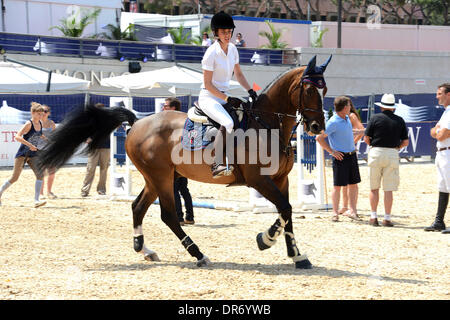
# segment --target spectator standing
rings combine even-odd
[[[37,208],[46,204],[46,201],[39,200],[41,187],[43,182],[43,172],[38,167],[35,162],[35,157],[37,152],[45,143],[42,137],[42,124],[41,120],[43,116],[44,109],[41,104],[35,102],[31,102],[31,119],[27,121],[17,133],[15,137],[15,140],[21,143],[21,144],[15,156],[15,160],[12,177],[3,183],[3,184],[0,188],[0,198],[5,190],[18,180],[26,162],[34,172],[36,178],[35,187],[35,196],[34,207]]]
[[[351,100],[350,101],[351,107],[349,115],[353,130],[354,138],[355,149],[358,142],[364,135],[364,127],[362,124],[360,116],[353,104]],[[348,186],[344,186],[342,189],[342,193],[343,205],[341,209],[339,210],[339,214],[342,214],[347,215],[348,213],[348,203],[349,199],[348,190]],[[356,196],[358,197],[358,193]]]
[[[356,220],[360,220],[357,214],[356,206],[358,190],[358,184],[361,180],[354,142],[353,130],[349,115],[351,107],[351,99],[345,96],[338,96],[334,101],[335,114],[326,122],[326,130],[317,136],[316,140],[333,158],[333,177],[334,187],[332,193],[332,198],[333,214],[332,221],[339,222],[339,205],[341,188],[348,185],[349,203],[349,209],[346,215],[352,219]],[[328,142],[325,140],[328,136]]]
[[[174,188],[175,206],[178,218],[181,225],[188,224],[193,224],[195,223],[194,219],[193,204],[191,195],[188,188],[188,179],[182,176],[174,177]],[[167,98],[163,107],[163,111],[168,110],[181,111],[181,104],[179,100],[175,98]],[[183,214],[180,193],[183,198],[185,206],[186,214],[185,219],[183,218]]]
[[[107,174],[109,165],[110,157],[110,140],[108,137],[103,143],[100,147],[89,154],[86,173],[81,190],[81,197],[87,197],[93,182],[97,165],[99,165],[100,169],[99,180],[97,186],[97,191],[99,195],[106,195],[106,186]],[[95,106],[99,108],[105,107],[105,105],[101,103],[97,103]],[[93,140],[89,137],[86,142],[88,144]]]
[[[46,105],[42,105],[44,109],[44,112],[42,120],[42,130],[44,139],[47,140],[53,130],[55,130],[56,126],[53,120],[49,119],[51,112],[51,108]],[[47,197],[50,199],[55,199],[58,197],[52,193],[52,188],[55,177],[55,171],[57,171],[53,168],[46,171],[48,175],[47,180]],[[41,197],[44,195],[45,173],[44,171],[44,177],[40,193]]]
[[[436,146],[437,148],[435,163],[437,171],[439,196],[438,201],[438,207],[435,219],[431,226],[425,228],[425,231],[441,231],[446,234],[450,233],[450,229],[446,229],[444,218],[448,204],[450,189],[450,83],[444,83],[438,87],[436,97],[440,106],[444,106],[445,110],[437,124],[429,131],[432,137],[437,140]]]
[[[202,38],[202,46],[206,46],[207,47],[211,46],[212,43],[210,38],[209,37],[207,32],[204,32]]]
[[[369,121],[366,128],[364,140],[370,148],[368,156],[368,161],[370,180],[370,192],[369,197],[371,209],[371,216],[368,224],[374,226],[378,226],[377,208],[379,200],[379,190],[383,181],[385,215],[382,226],[393,227],[391,219],[391,213],[393,202],[393,191],[397,191],[400,182],[399,169],[399,150],[409,145],[408,133],[405,122],[402,118],[392,113],[396,107],[394,94],[384,94],[380,102],[374,103],[381,107],[382,112],[374,115]]]
[[[246,43],[244,39],[243,40],[242,35],[241,33],[237,33],[236,39],[235,42],[235,46],[238,47],[246,47]]]

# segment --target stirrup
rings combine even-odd
[[[231,165],[227,166],[220,164],[216,164],[214,163],[211,167],[213,178],[218,178],[224,176],[230,176],[232,173],[234,169],[235,168]]]

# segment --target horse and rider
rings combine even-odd
[[[173,185],[174,178],[180,175],[199,182],[232,185],[246,185],[256,190],[275,205],[279,214],[275,222],[265,231],[259,233],[256,238],[258,248],[262,251],[273,246],[279,236],[284,232],[288,258],[292,258],[296,268],[312,268],[311,264],[306,255],[300,254],[293,232],[292,207],[289,201],[289,186],[288,175],[294,165],[294,155],[290,141],[297,125],[302,125],[308,134],[319,134],[325,127],[323,100],[327,90],[323,74],[331,58],[318,67],[315,56],[306,66],[296,67],[282,74],[264,89],[259,96],[250,87],[239,65],[239,56],[236,47],[230,42],[235,26],[231,16],[221,12],[212,17],[211,26],[217,41],[207,49],[202,61],[203,82],[198,101],[199,107],[217,128],[217,135],[209,147],[196,150],[186,150],[179,146],[187,122],[191,121],[185,112],[171,111],[154,114],[139,120],[132,111],[119,107],[100,109],[90,105],[71,113],[55,131],[50,141],[38,157],[42,168],[62,166],[88,136],[93,139],[87,151],[93,151],[116,127],[127,121],[130,127],[125,142],[126,153],[145,181],[145,186],[132,204],[135,251],[144,255],[145,260],[160,260],[156,253],[145,246],[142,222],[150,205],[159,197],[161,219],[174,233],[191,256],[196,257],[198,266],[210,264],[210,260],[184,231],[178,220],[175,208]],[[242,146],[235,145],[233,130],[237,128],[236,119],[225,110],[242,112],[246,121],[244,129],[254,133],[255,140],[245,139]],[[228,95],[229,83],[233,74],[249,95],[249,104]],[[277,167],[268,173],[263,170],[271,165],[261,156],[261,152],[254,154],[253,141],[271,154],[277,154]],[[236,153],[228,157],[228,149],[235,149],[244,155],[244,159],[257,159],[254,161],[236,161]],[[190,159],[200,159],[200,161],[176,161],[180,154]],[[209,152],[211,157],[204,156]]]

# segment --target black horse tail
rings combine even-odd
[[[83,153],[90,153],[99,148],[109,137],[112,131],[126,121],[131,127],[137,119],[134,113],[125,108],[119,107],[108,108],[104,107],[96,107],[93,105],[89,105],[76,109],[66,116],[65,120],[53,131],[46,146],[38,152],[37,159],[37,165],[42,170],[55,168],[59,168],[67,162],[77,150],[77,148],[89,138],[92,140],[85,149]]]

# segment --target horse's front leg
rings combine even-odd
[[[266,176],[260,176],[252,181],[247,181],[250,187],[252,187],[262,194],[267,199],[275,205],[279,213],[279,217],[269,229],[257,235],[257,242],[260,250],[264,250],[270,248],[275,244],[276,240],[283,231],[288,221],[291,219],[292,209],[287,197],[285,197],[270,177]]]
[[[290,221],[286,224],[285,229],[285,239],[287,248],[287,252],[288,256],[292,258],[295,264],[296,268],[303,269],[311,269],[312,265],[306,255],[307,254],[300,254],[300,252],[296,244],[296,240],[295,239],[294,234],[292,231],[292,221]]]
[[[292,208],[289,202],[288,189],[288,181],[287,177],[274,182],[269,178],[267,177],[259,190],[255,187],[262,195],[275,204],[279,213],[279,217],[269,229],[262,233],[258,234],[257,239],[258,246],[261,251],[269,248],[275,244],[277,238],[284,230],[288,256],[292,258],[295,264],[296,268],[307,269],[312,268],[311,264],[305,255],[301,255],[297,247],[293,231],[292,216]]]
[[[162,179],[158,181],[161,216],[162,221],[166,224],[179,239],[181,243],[191,256],[197,258],[197,267],[205,266],[210,264],[209,258],[201,252],[199,248],[187,234],[182,229],[176,213],[175,204],[173,182],[173,175],[164,181]],[[162,177],[166,177],[169,175],[162,175]]]
[[[297,268],[304,269],[308,269],[312,268],[312,265],[305,254],[301,255],[297,246],[293,231],[293,222],[292,218],[287,221],[285,228],[285,237],[287,252],[288,257],[292,258]],[[278,187],[284,196],[289,200],[289,183],[288,176],[279,179],[274,182]]]

